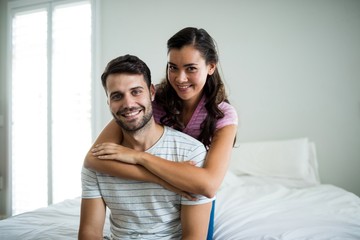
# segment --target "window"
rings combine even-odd
[[[10,146],[10,158],[12,191],[11,195],[12,215],[27,211],[81,195],[81,167],[86,152],[91,144],[92,109],[92,45],[92,1],[57,1],[53,0],[30,6],[10,6],[11,26],[11,49],[10,58],[11,70],[10,77],[11,99],[10,109],[11,113]],[[27,0],[19,2],[27,5]]]

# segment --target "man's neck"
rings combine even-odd
[[[145,151],[153,146],[161,137],[164,131],[164,127],[158,124],[154,121],[151,123],[135,132],[128,132],[123,130],[123,134],[124,138],[121,144],[126,147],[132,148],[132,149],[140,151]]]

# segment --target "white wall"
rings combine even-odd
[[[212,0],[193,1],[189,0],[178,1],[160,0],[106,0],[101,2],[101,35],[100,39],[101,71],[109,60],[120,55],[128,53],[137,55],[148,63],[152,71],[154,81],[158,82],[164,75],[166,60],[166,41],[177,31],[186,26],[204,27],[216,40],[219,48],[221,64],[231,100],[238,110],[240,118],[239,141],[269,140],[302,137],[307,137],[316,142],[322,182],[334,184],[360,195],[360,105],[360,0],[323,0],[305,1],[273,0],[269,1],[239,0],[216,1]],[[104,98],[101,127],[110,119]]]
[[[323,182],[337,185],[355,193],[360,196],[360,97],[360,0],[262,0],[228,0],[224,1],[204,0],[185,0],[181,1],[165,0],[101,0],[100,48],[99,61],[101,66],[97,69],[100,73],[110,59],[126,53],[136,54],[147,62],[152,70],[153,78],[156,82],[164,76],[166,60],[166,40],[177,31],[186,26],[204,27],[217,41],[220,52],[220,59],[232,103],[237,107],[240,118],[239,141],[248,141],[307,137],[316,142],[317,146],[321,178]],[[0,0],[0,114],[6,118],[6,33],[6,0]],[[7,136],[6,125],[0,128],[0,175],[5,176],[7,167],[6,162]],[[103,104],[97,103],[101,108],[97,117],[101,120],[97,127],[97,133],[110,118],[99,79],[97,92],[102,96]],[[5,213],[5,202],[8,189],[2,189],[0,193],[0,215]]]

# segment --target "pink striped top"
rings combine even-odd
[[[200,128],[201,124],[207,116],[207,112],[205,106],[205,97],[202,97],[189,122],[183,131],[185,133],[195,138],[197,138],[200,134]],[[224,113],[224,117],[220,119],[216,122],[216,130],[228,125],[238,125],[238,118],[237,113],[234,107],[228,103],[223,102],[219,104],[220,110]],[[153,100],[153,111],[154,117],[156,122],[160,123],[160,119],[165,113],[162,107],[161,107]]]

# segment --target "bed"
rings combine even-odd
[[[276,141],[242,143],[234,150],[229,170],[217,195],[216,206],[214,239],[225,240],[248,240],[276,240],[281,239],[288,240],[313,239],[317,240],[342,239],[360,239],[360,198],[352,193],[333,185],[320,183],[315,148],[315,144],[305,138]],[[79,222],[80,198],[75,198],[30,212],[25,213],[0,221],[0,239],[8,240],[17,239],[77,239],[77,233]],[[109,222],[107,218],[103,234],[109,235]]]

